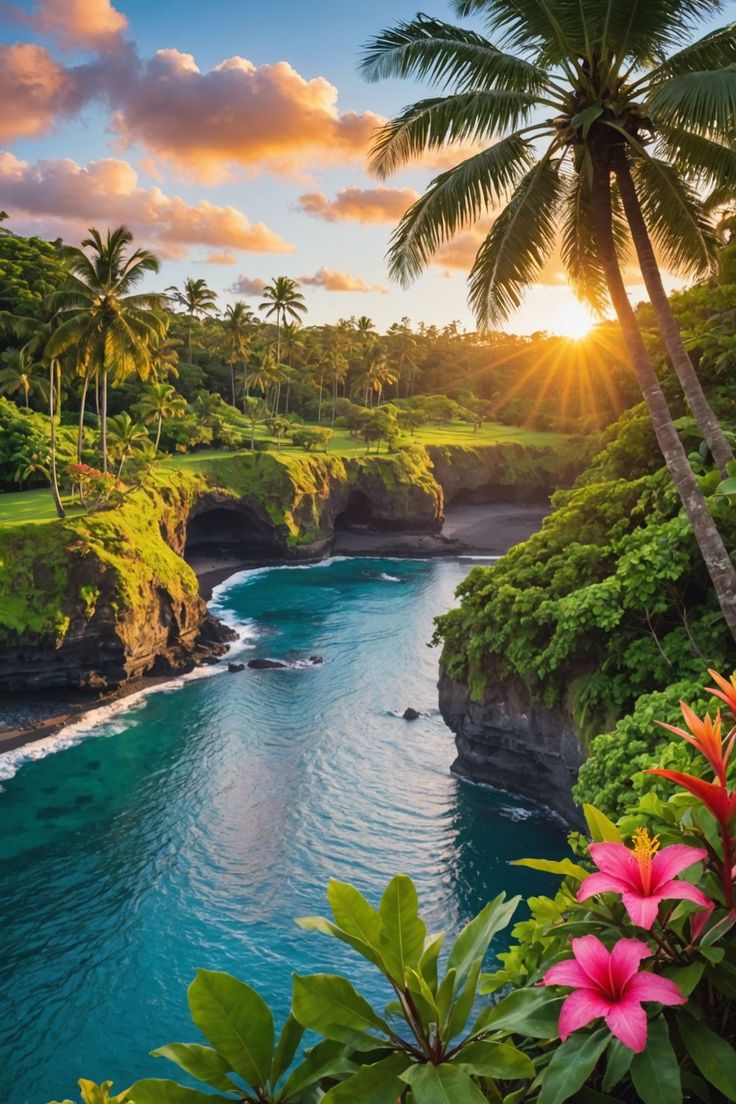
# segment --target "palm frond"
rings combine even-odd
[[[381,128],[371,150],[370,170],[383,179],[401,166],[429,149],[460,143],[487,141],[496,133],[510,129],[517,129],[525,120],[535,105],[533,96],[519,92],[494,89],[472,91],[444,97],[422,100],[405,109],[401,114]]]
[[[469,276],[469,303],[480,329],[500,323],[521,304],[524,289],[532,283],[553,248],[556,238],[556,217],[564,187],[558,165],[547,156],[533,167],[523,178],[515,190],[508,204],[497,218],[479,250]]]
[[[390,77],[413,77],[448,86],[452,85],[457,92],[473,87],[486,88],[497,87],[515,91],[527,92],[543,89],[547,83],[547,72],[530,62],[502,51],[479,33],[419,14],[414,20],[400,23],[384,31],[369,42],[360,67],[363,76],[372,81]]]
[[[723,69],[736,63],[736,23],[731,23],[726,26],[710,32],[696,41],[689,44],[665,60],[648,74],[648,80],[656,84],[666,78],[671,78],[688,73]]]
[[[645,221],[659,253],[672,270],[685,276],[701,276],[710,272],[715,265],[719,242],[713,226],[706,213],[700,196],[682,177],[673,166],[659,159],[647,156],[633,159],[632,174]]]
[[[689,181],[697,186],[722,187],[730,190],[731,196],[736,195],[736,148],[727,146],[696,133],[661,124],[657,132],[659,152],[668,160],[675,163],[680,171]]]
[[[736,115],[736,66],[713,71],[698,71],[684,73],[651,87],[646,100],[648,114],[655,124],[674,126],[727,142],[733,141],[734,119]]]
[[[584,174],[574,173],[568,178],[562,207],[560,231],[560,255],[572,289],[577,298],[588,305],[599,314],[604,311],[608,303],[608,289],[605,275],[598,258],[598,250],[591,219],[591,194],[588,180]],[[628,226],[623,215],[620,199],[615,188],[612,192],[612,214],[614,243],[620,264],[624,263],[629,246]]]
[[[392,237],[389,252],[389,268],[391,275],[405,286],[419,274],[439,247],[461,229],[473,223],[503,197],[518,181],[522,174],[530,168],[533,161],[533,147],[518,134],[513,134],[435,178],[423,196],[405,213]]]

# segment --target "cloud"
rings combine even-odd
[[[234,253],[227,251],[212,251],[205,258],[204,263],[216,265],[233,265],[237,263],[237,258]]]
[[[237,295],[250,296],[260,296],[266,285],[266,281],[260,278],[252,278],[241,274],[227,289],[227,291]]]
[[[45,48],[32,44],[0,45],[0,140],[11,141],[20,138],[34,137],[50,130],[56,119],[79,109],[83,101],[72,73],[56,62]]]
[[[64,48],[86,47],[98,51],[105,51],[116,46],[128,26],[126,17],[107,0],[37,0],[34,10],[30,13],[14,4],[3,5],[1,11],[14,21],[31,27],[42,35],[48,35],[54,39]]]
[[[297,201],[297,209],[306,214],[329,222],[342,221],[351,221],[370,224],[392,224],[399,220],[410,205],[419,198],[419,193],[410,188],[397,188],[379,187],[371,189],[363,189],[353,186],[342,189],[331,201],[322,193],[318,192],[302,194]]]
[[[184,173],[206,183],[216,183],[232,176],[233,168],[289,174],[300,172],[308,165],[326,165],[364,158],[374,128],[384,120],[371,113],[340,112],[337,105],[338,89],[323,77],[305,79],[286,61],[258,66],[241,57],[230,57],[206,73],[199,70],[192,55],[166,48],[143,62],[111,99],[117,108],[111,122],[120,149],[138,144]]]
[[[190,246],[204,245],[219,249],[280,253],[293,251],[293,247],[262,223],[251,223],[242,212],[231,206],[219,206],[203,200],[193,205],[176,196],[167,196],[158,186],[146,189],[139,186],[137,173],[127,162],[111,158],[95,161],[84,167],[69,159],[42,160],[33,165],[7,152],[0,152],[0,193],[9,212],[47,233],[49,224],[62,236],[76,240],[89,225],[118,225],[123,223],[165,257],[184,256]]]
[[[323,266],[312,276],[303,276],[299,279],[304,285],[319,288],[333,292],[369,292],[386,293],[387,289],[383,285],[366,283],[362,278],[342,271],[329,269]]]

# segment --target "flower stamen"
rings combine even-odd
[[[632,839],[633,846],[632,851],[641,871],[642,885],[646,893],[650,891],[651,885],[652,860],[660,847],[660,839],[658,835],[652,836],[647,827],[640,827],[634,833]]]

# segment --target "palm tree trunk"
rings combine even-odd
[[[629,167],[624,154],[620,152],[615,159],[616,178],[639,261],[639,265],[667,352],[699,429],[707,443],[716,464],[722,476],[726,476],[728,463],[734,459],[734,453],[703,390],[687,350],[684,345],[677,322],[671,310]]]
[[[617,259],[612,230],[610,176],[608,164],[595,169],[593,186],[592,225],[611,299],[620,325],[631,364],[640,386],[665,463],[676,487],[704,560],[725,620],[732,634],[736,640],[736,571],[710,513],[673,422],[665,397],[651,363],[627,294]]]
[[[322,397],[322,389],[323,377],[321,374],[319,378],[318,391],[318,424],[321,424]]]
[[[155,442],[155,448],[156,452],[158,452],[162,427],[163,416],[161,412],[159,412],[157,430]]]
[[[338,382],[336,373],[333,379],[332,408],[332,412],[331,425],[334,427],[336,415],[337,388]]]
[[[188,361],[190,368],[192,365],[192,332],[194,316],[190,314],[189,318],[188,331]]]
[[[235,391],[234,364],[231,359],[230,365],[231,383],[231,390],[232,404],[234,407],[236,402]]]
[[[102,469],[106,474],[108,470],[107,429],[107,368],[103,365],[102,370],[101,393],[101,409],[100,413],[101,423],[101,439]]]
[[[83,388],[80,400],[80,407],[78,425],[77,448],[77,460],[80,465],[82,461],[83,443],[84,414],[85,412],[86,400],[90,378],[90,373],[87,371],[84,378]]]
[[[50,426],[50,456],[51,492],[58,518],[64,518],[65,512],[61,500],[58,484],[56,446],[56,416],[57,372],[58,366],[55,360],[51,358],[49,370],[49,404]]]

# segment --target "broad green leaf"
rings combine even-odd
[[[465,1072],[457,1066],[448,1063],[436,1064],[412,1065],[403,1075],[403,1080],[410,1085],[417,1104],[487,1104],[487,1098]]]
[[[383,926],[380,938],[380,948],[387,970],[393,981],[404,986],[406,969],[410,966],[416,968],[422,955],[427,932],[425,924],[418,915],[418,901],[415,886],[407,875],[397,875],[391,881],[383,894],[379,911]]]
[[[591,1034],[576,1032],[556,1049],[549,1064],[543,1074],[541,1091],[538,1100],[538,1104],[560,1104],[574,1096],[590,1077],[596,1066],[611,1037],[607,1029],[602,1028]]]
[[[481,961],[479,958],[468,974],[462,991],[451,1006],[449,1015],[442,1022],[445,1037],[450,1041],[462,1032],[473,1008],[476,999],[478,979],[481,967]]]
[[[647,1048],[641,1053],[635,1054],[632,1060],[630,1072],[634,1087],[643,1104],[682,1104],[682,1089],[678,1061],[671,1043],[666,1021],[660,1016],[648,1022]]]
[[[463,980],[477,960],[482,961],[495,934],[506,927],[511,920],[520,900],[518,896],[507,901],[504,892],[488,903],[478,915],[465,926],[458,936],[448,957],[447,968],[456,970],[458,981]]]
[[[290,1013],[283,1025],[273,1057],[271,1076],[272,1084],[276,1084],[289,1067],[294,1058],[304,1033],[304,1028]]]
[[[443,932],[429,938],[419,963],[419,971],[433,992],[436,993],[438,981],[438,960],[445,937]]]
[[[614,1088],[629,1071],[634,1054],[630,1048],[621,1043],[618,1039],[613,1039],[607,1057],[606,1072],[602,1084],[604,1091]]]
[[[223,1091],[229,1091],[238,1087],[227,1075],[232,1070],[225,1058],[212,1048],[196,1044],[179,1044],[175,1043],[158,1048],[151,1052],[152,1057],[162,1057],[172,1061],[192,1076],[201,1081]]]
[[[582,128],[583,137],[587,138],[590,129],[593,124],[603,113],[603,106],[599,104],[591,104],[578,113],[572,118],[571,122],[573,126]]]
[[[135,1083],[129,1090],[131,1104],[233,1104],[233,1097],[215,1096],[182,1086],[170,1080],[154,1079],[145,1079]]]
[[[535,1038],[551,1039],[557,1036],[559,1015],[563,999],[552,995],[548,990],[541,988],[519,989],[511,993],[497,1004],[486,1009],[481,1013],[473,1028],[473,1035],[485,1030],[507,1031]]]
[[[363,1067],[349,1079],[330,1089],[320,1104],[395,1104],[404,1087],[401,1077],[410,1060],[405,1054],[394,1054],[377,1063]]]
[[[520,866],[548,873],[572,877],[578,880],[588,877],[589,873],[585,868],[569,859],[557,860],[533,859],[522,859],[513,861],[510,865]]]
[[[701,1022],[683,1015],[678,1022],[683,1041],[690,1056],[703,1077],[730,1101],[736,1101],[736,1051],[728,1042]]]
[[[304,1059],[294,1070],[284,1085],[282,1092],[284,1101],[290,1101],[311,1086],[317,1084],[321,1079],[329,1076],[337,1079],[347,1073],[351,1073],[355,1066],[349,1058],[344,1045],[332,1041],[324,1041],[311,1049]]]
[[[435,1022],[439,1020],[439,1014],[437,1008],[435,995],[429,987],[424,979],[418,971],[408,967],[406,977],[406,983],[407,987],[412,994],[421,998],[426,1005],[433,1013],[432,1017]]]
[[[510,1044],[488,1040],[472,1042],[461,1049],[455,1060],[466,1072],[478,1076],[504,1079],[533,1078],[535,1074],[535,1067],[527,1055]]]
[[[293,1012],[298,1021],[305,1027],[319,1033],[328,1038],[350,1045],[359,1050],[370,1050],[385,1043],[384,1039],[368,1032],[375,1030],[388,1034],[389,1028],[387,1024],[345,978],[335,975],[318,974],[294,977]]]
[[[583,812],[592,840],[598,842],[622,842],[622,834],[616,825],[603,813],[591,804],[583,803]]]
[[[331,879],[327,889],[327,897],[337,925],[345,932],[357,938],[377,952],[379,951],[382,922],[379,914],[359,891],[350,884]]]
[[[359,938],[345,931],[324,917],[316,916],[297,918],[296,922],[298,926],[305,930],[328,935],[345,943],[366,959],[383,970],[383,962],[380,954]]]
[[[445,1023],[449,1017],[455,989],[456,974],[454,969],[448,970],[439,986],[436,1003],[441,1023]]]
[[[669,968],[663,971],[664,976],[673,981],[685,996],[689,996],[697,986],[702,976],[705,966],[704,962],[693,962],[685,967],[679,967]]]
[[[205,1037],[230,1065],[232,1069],[254,1087],[265,1086],[270,1078],[274,1045],[274,1027],[272,1013],[258,993],[249,986],[226,973],[200,970],[189,988],[188,997],[193,1021]]]

